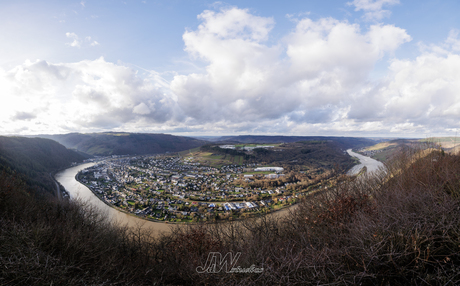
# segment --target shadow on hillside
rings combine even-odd
[[[460,281],[460,200],[460,157],[446,154],[438,150],[422,150],[406,149],[386,164],[386,168],[375,176],[362,179],[344,177],[335,189],[320,193],[305,200],[287,216],[270,220],[266,217],[235,222],[187,226],[155,238],[150,234],[138,229],[121,228],[110,224],[99,214],[89,207],[74,203],[59,203],[51,201],[36,201],[27,188],[15,174],[4,171],[1,175],[0,192],[0,284],[13,285],[85,284],[106,285],[151,285],[156,284],[179,285],[265,285],[274,284],[329,285],[348,284],[379,285],[458,285]],[[224,269],[207,268],[209,253],[219,253],[224,257],[228,252],[240,255],[234,265],[242,269],[263,268],[262,273],[230,273]],[[196,268],[209,270],[214,273],[199,273]]]

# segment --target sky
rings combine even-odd
[[[455,0],[339,0],[257,1],[158,0],[44,1],[7,0],[0,3],[0,135],[60,134],[74,132],[82,133],[112,131],[162,133],[190,136],[261,135],[392,137],[409,137],[456,136],[460,125],[460,2]]]

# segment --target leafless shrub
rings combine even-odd
[[[28,197],[26,187],[13,177],[4,174],[0,183],[0,284],[63,284],[132,285],[164,284],[169,285],[353,285],[455,285],[460,283],[460,156],[444,154],[440,149],[430,148],[404,150],[375,175],[356,178],[342,178],[336,187],[316,194],[306,199],[284,216],[268,216],[224,223],[191,225],[184,228],[174,228],[171,233],[155,236],[140,228],[132,229],[114,226],[96,211],[80,203],[59,204],[50,202],[37,203]],[[237,264],[244,268],[254,265],[264,269],[262,273],[198,273],[195,268],[205,265],[209,252],[242,253]]]

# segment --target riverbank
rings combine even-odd
[[[234,221],[239,221],[244,220],[248,218],[255,218],[267,215],[271,215],[278,214],[283,211],[285,211],[292,207],[295,207],[298,203],[298,202],[291,204],[282,206],[276,209],[270,209],[264,212],[255,214],[250,214],[243,218],[236,218],[221,220],[206,221],[190,222],[183,222],[165,221],[152,218],[145,217],[139,216],[133,213],[127,211],[115,205],[111,204],[102,198],[100,196],[97,192],[80,180],[79,176],[80,172],[75,175],[75,180],[87,188],[101,201],[106,205],[118,211],[131,216],[135,218],[156,223],[171,224],[185,225],[190,224],[215,223],[219,222]],[[302,194],[305,196],[314,195],[319,189],[315,189]]]
[[[56,180],[69,192],[71,200],[76,200],[82,202],[82,204],[91,206],[113,223],[120,226],[126,226],[130,228],[140,228],[150,233],[156,237],[160,237],[162,234],[169,233],[176,227],[179,227],[180,225],[162,223],[151,221],[120,211],[105,203],[100,199],[86,186],[75,179],[76,174],[80,171],[86,168],[94,165],[94,162],[77,165],[64,170],[56,174]]]
[[[75,176],[75,180],[86,187],[101,201],[109,207],[110,207],[125,214],[130,215],[139,219],[142,219],[154,222],[160,222],[162,221],[157,221],[152,219],[144,218],[141,217],[126,211],[114,205],[109,203],[99,196],[100,195],[96,192],[89,186],[85,184],[80,180],[78,176],[79,176],[80,172],[78,172]]]
[[[190,224],[209,223],[229,221],[237,221],[249,218],[254,218],[272,214],[273,215],[282,213],[297,205],[302,197],[308,197],[314,195],[319,192],[326,190],[330,186],[329,180],[335,178],[329,178],[324,182],[319,182],[310,186],[306,189],[292,197],[289,202],[282,196],[274,196],[275,203],[269,207],[263,207],[260,209],[243,212],[241,216],[238,215],[226,214],[225,210],[218,212],[217,211],[210,216],[206,217],[204,221],[200,219],[192,221],[193,217],[189,218],[175,217],[178,214],[163,212],[160,219],[155,218],[152,213],[148,213],[141,216],[104,200],[100,193],[90,185],[86,185],[80,173],[83,169],[94,165],[96,163],[85,163],[88,165],[82,164],[73,167],[75,171],[72,177],[73,181],[79,185],[84,187],[89,191],[79,191],[74,194],[73,197],[81,195],[85,192],[84,199],[92,200],[92,196],[99,204],[101,203],[106,208],[113,210],[113,212],[119,213],[133,218],[134,219],[157,224],[183,225]],[[161,219],[164,216],[168,220]],[[281,198],[279,202],[275,200]],[[154,213],[159,213],[156,209]],[[219,204],[223,204],[226,202],[222,202]]]
[[[348,149],[347,152],[350,156],[357,158],[360,162],[361,163],[357,165],[350,169],[347,174],[351,176],[359,174],[362,169],[362,168],[366,167],[366,171],[369,173],[375,172],[384,167],[383,163],[369,157],[361,155],[361,154],[353,152],[352,149]]]

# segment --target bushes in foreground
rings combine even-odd
[[[99,213],[89,206],[75,202],[59,202],[42,199],[37,199],[18,175],[3,171],[0,176],[0,285],[66,285],[103,284],[107,282],[118,284],[132,284],[149,282],[144,275],[150,263],[148,235],[144,233],[140,239],[130,230],[112,225]]]
[[[173,229],[170,233],[157,236],[139,230],[123,228],[112,225],[90,207],[75,203],[35,202],[27,193],[20,181],[11,174],[3,173],[0,185],[0,284],[40,284],[141,285],[194,285],[264,285],[268,284],[297,285],[313,284],[330,285],[455,285],[460,283],[460,157],[436,151],[407,151],[388,164],[385,170],[373,177],[344,179],[335,189],[320,193],[304,201],[285,216],[270,216],[243,221],[191,226]],[[234,266],[263,268],[262,273],[227,273],[224,268],[216,273],[197,273],[197,267],[206,265],[210,253],[241,253]]]

